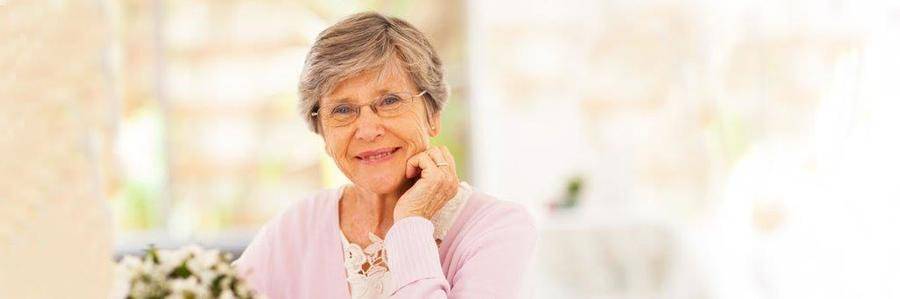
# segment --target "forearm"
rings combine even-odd
[[[516,298],[521,294],[521,283],[530,263],[536,241],[537,233],[533,223],[525,212],[519,209],[505,211],[485,229],[467,237],[460,246],[464,248],[459,258],[462,264],[454,270],[452,286],[443,273],[437,247],[432,237],[433,229],[431,222],[421,217],[412,217],[396,222],[388,233],[385,242],[388,266],[393,274],[395,287],[392,294],[394,298]]]
[[[437,247],[432,237],[434,229],[433,224],[428,220],[422,217],[406,217],[395,223],[386,236],[385,243],[387,254],[387,262],[391,272],[395,286],[392,298],[446,298],[450,288],[442,270]]]

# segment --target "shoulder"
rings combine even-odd
[[[284,262],[297,253],[316,242],[299,236],[310,236],[309,232],[313,232],[327,224],[328,211],[336,203],[339,194],[337,189],[326,189],[307,195],[293,203],[263,225],[255,235],[239,257],[234,263],[240,272],[248,278],[257,290],[267,291],[274,287],[270,277],[287,273],[293,273],[296,269],[286,268]]]
[[[468,204],[464,211],[468,218],[466,222],[483,226],[496,227],[502,227],[511,226],[531,228],[535,228],[535,221],[533,216],[523,204],[507,200],[499,199],[491,195],[478,191],[473,191]]]
[[[320,228],[320,226],[326,223],[333,213],[336,218],[336,205],[340,195],[340,189],[336,188],[324,189],[308,194],[290,205],[265,223],[258,234],[258,237],[268,236],[273,237],[283,237],[283,234],[290,233],[295,233]]]
[[[339,189],[325,189],[307,195],[293,203],[265,223],[257,232],[241,257],[254,254],[272,255],[285,248],[297,248],[304,239],[296,237],[321,228],[328,223],[329,211],[334,208],[339,196]]]
[[[485,273],[493,273],[490,269],[499,267],[510,269],[530,263],[538,240],[538,232],[535,219],[529,210],[523,204],[497,198],[481,192],[473,192],[448,237],[443,258],[449,267],[448,278],[454,288],[460,288],[464,281],[469,280]],[[474,272],[469,271],[464,274],[460,270],[464,267],[482,269]],[[509,275],[506,279],[516,280],[517,275]],[[492,275],[491,279],[498,279]]]
[[[458,220],[460,227],[456,232],[458,238],[471,245],[484,245],[481,243],[497,241],[521,243],[533,243],[537,237],[536,223],[532,214],[523,204],[497,198],[493,196],[474,189]]]

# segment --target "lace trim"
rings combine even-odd
[[[470,196],[471,192],[471,188],[466,182],[461,182],[459,186],[457,194],[442,207],[431,219],[431,220],[434,225],[434,238],[441,240],[444,238],[455,221],[454,221],[460,212]]]
[[[382,298],[392,281],[391,276],[386,263],[386,253],[383,240],[374,234],[369,233],[369,239],[373,242],[364,249],[356,244],[350,243],[342,233],[342,240],[344,244],[344,265],[347,271],[348,278],[351,288],[351,292],[354,298]]]
[[[371,242],[364,250],[360,245],[351,243],[341,231],[342,240],[344,251],[344,265],[347,271],[347,279],[351,288],[351,294],[353,298],[387,298],[393,282],[392,277],[386,262],[386,253],[383,240],[373,233],[369,232],[368,236]],[[466,182],[461,182],[457,194],[450,200],[433,216],[431,220],[435,227],[434,234],[435,239],[442,240],[452,226],[472,192],[471,188]]]

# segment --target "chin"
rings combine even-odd
[[[397,190],[404,183],[403,173],[397,173],[395,174],[367,175],[358,176],[358,180],[353,181],[353,183],[365,189],[378,194],[384,194],[391,193]]]

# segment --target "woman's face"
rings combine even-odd
[[[355,121],[347,125],[339,127],[330,127],[320,124],[327,152],[334,160],[342,172],[357,186],[378,194],[385,194],[394,192],[406,181],[405,172],[407,160],[414,155],[425,150],[429,142],[429,138],[437,135],[439,131],[439,114],[433,114],[432,123],[435,129],[429,127],[423,96],[412,98],[409,110],[399,115],[388,118],[383,118],[372,111],[369,106],[362,106],[359,114]],[[401,93],[418,94],[419,92],[406,73],[394,63],[389,63],[382,69],[363,73],[340,82],[332,92],[321,99],[320,107],[345,102],[360,105],[365,105],[388,93]]]

